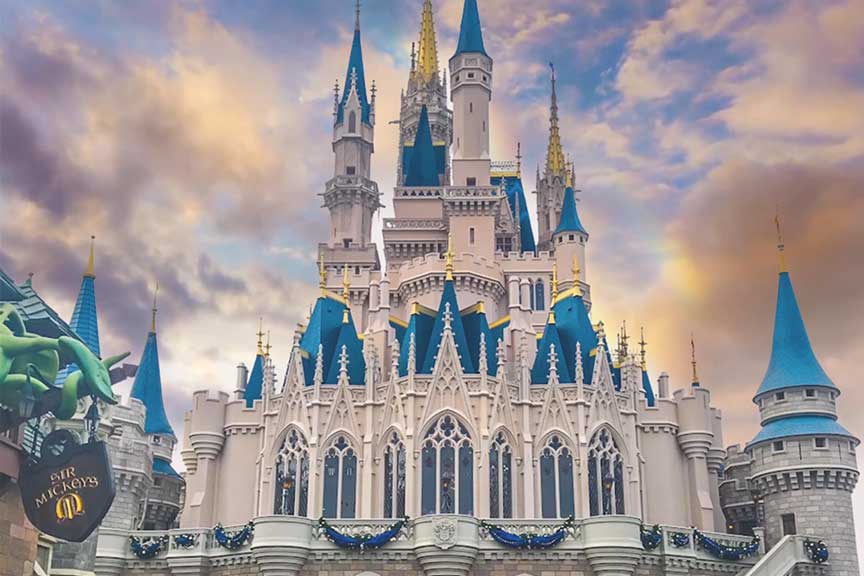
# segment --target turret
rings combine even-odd
[[[837,422],[836,402],[840,392],[821,366],[812,348],[783,255],[784,246],[781,237],[778,246],[781,258],[771,355],[768,368],[754,399],[760,410],[762,429],[746,448],[752,462],[750,488],[763,506],[767,546],[772,546],[787,534],[799,534],[823,538],[830,551],[831,574],[837,576],[851,576],[859,574],[851,496],[858,479],[855,451],[860,441]]]
[[[456,186],[490,185],[489,113],[492,90],[493,61],[485,51],[479,14],[477,0],[465,0],[457,49],[449,63],[451,83],[451,98],[453,105],[453,131],[454,139],[452,184]]]
[[[557,264],[563,270],[568,269],[571,265],[578,266],[578,271],[571,280],[575,282],[577,278],[582,288],[587,289],[586,256],[586,247],[589,236],[579,217],[574,190],[572,186],[572,178],[568,172],[567,180],[560,213],[560,219],[552,235],[552,246]]]
[[[96,356],[100,356],[100,348],[98,320],[95,291],[95,236],[91,236],[87,263],[71,320],[69,326]],[[79,369],[73,362],[64,368],[58,373],[56,381],[58,385],[64,382],[68,374]]]

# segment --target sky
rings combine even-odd
[[[562,141],[575,166],[581,219],[590,233],[587,265],[595,318],[611,326],[645,327],[650,372],[668,371],[673,389],[688,384],[691,337],[695,338],[700,378],[724,412],[726,444],[745,443],[758,431],[758,411],[750,401],[768,365],[777,277],[775,214],[782,220],[788,265],[816,354],[841,391],[840,420],[850,431],[864,438],[864,418],[856,407],[864,403],[864,282],[864,4],[858,0],[479,0],[486,50],[495,59],[491,127],[493,160],[512,160],[521,141],[526,190],[533,190],[535,166],[543,163],[548,125],[549,61],[557,68]],[[71,316],[92,234],[96,236],[96,286],[103,353],[143,351],[155,283],[160,282],[158,321],[162,375],[169,418],[179,432],[192,390],[234,388],[236,364],[254,360],[258,316],[272,333],[273,357],[283,377],[296,324],[307,314],[316,294],[316,248],[325,239],[327,218],[319,196],[332,172],[333,85],[344,77],[354,20],[351,0],[168,1],[0,0],[0,266],[21,282],[32,272],[34,287],[67,319]],[[373,176],[384,193],[381,218],[390,215],[397,154],[399,95],[407,82],[411,48],[419,33],[421,0],[363,0],[361,19],[366,75],[378,88]],[[462,0],[433,0],[441,67],[455,49]],[[864,541],[864,489],[855,494],[859,541]]]

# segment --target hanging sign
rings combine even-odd
[[[103,442],[92,441],[80,446],[74,433],[67,430],[58,430],[48,435],[42,443],[40,460],[36,464],[29,462],[22,466],[19,482],[25,513],[32,524],[43,533],[68,541],[80,542],[86,539],[98,526],[110,508],[115,495],[112,471],[106,447]]]

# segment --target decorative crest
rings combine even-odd
[[[548,380],[548,384],[556,384],[559,382],[558,377],[557,365],[558,355],[556,351],[554,343],[550,343],[549,350],[548,359],[549,365]]]
[[[621,346],[621,352],[625,359],[628,355],[629,350],[628,349],[628,345],[629,337],[627,333],[626,320],[622,321]]]
[[[506,358],[505,353],[505,347],[504,342],[502,338],[498,338],[497,342],[496,351],[497,370],[496,375],[499,379],[503,379],[504,377],[505,362]]]
[[[581,343],[577,340],[575,353],[576,355],[575,361],[574,380],[575,382],[580,384],[584,382],[584,372],[582,356],[582,352]]]
[[[517,176],[521,178],[521,163],[522,159],[521,148],[521,142],[517,142],[517,151],[516,155],[517,167]]]
[[[488,364],[487,353],[486,338],[485,333],[481,332],[480,337],[479,351],[478,366],[478,370],[479,374],[484,375],[488,375]]]
[[[452,316],[450,303],[446,301],[445,306],[443,319],[444,323],[444,332],[452,331]]]
[[[323,344],[319,344],[316,359],[314,373],[313,378],[313,382],[316,387],[320,387],[323,382]]]
[[[347,346],[343,344],[340,352],[339,359],[339,375],[340,381],[344,379],[347,381],[347,369],[349,362],[347,350]]]

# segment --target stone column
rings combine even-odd
[[[479,521],[472,517],[450,515],[423,516],[414,521],[414,552],[426,576],[468,576],[479,549]]]
[[[304,565],[309,555],[311,546],[313,521],[307,518],[284,516],[265,516],[254,519],[255,531],[251,546],[252,555],[257,565],[261,576],[297,576]]]
[[[99,536],[96,549],[96,556],[94,570],[96,576],[118,576],[124,572],[126,561],[126,554],[129,544],[129,532],[124,530],[101,527],[99,531]]]
[[[583,534],[585,545],[585,554],[591,567],[594,576],[632,576],[641,559],[643,550],[641,542],[640,528],[641,523],[638,518],[627,516],[600,516],[584,519],[583,524]]]

